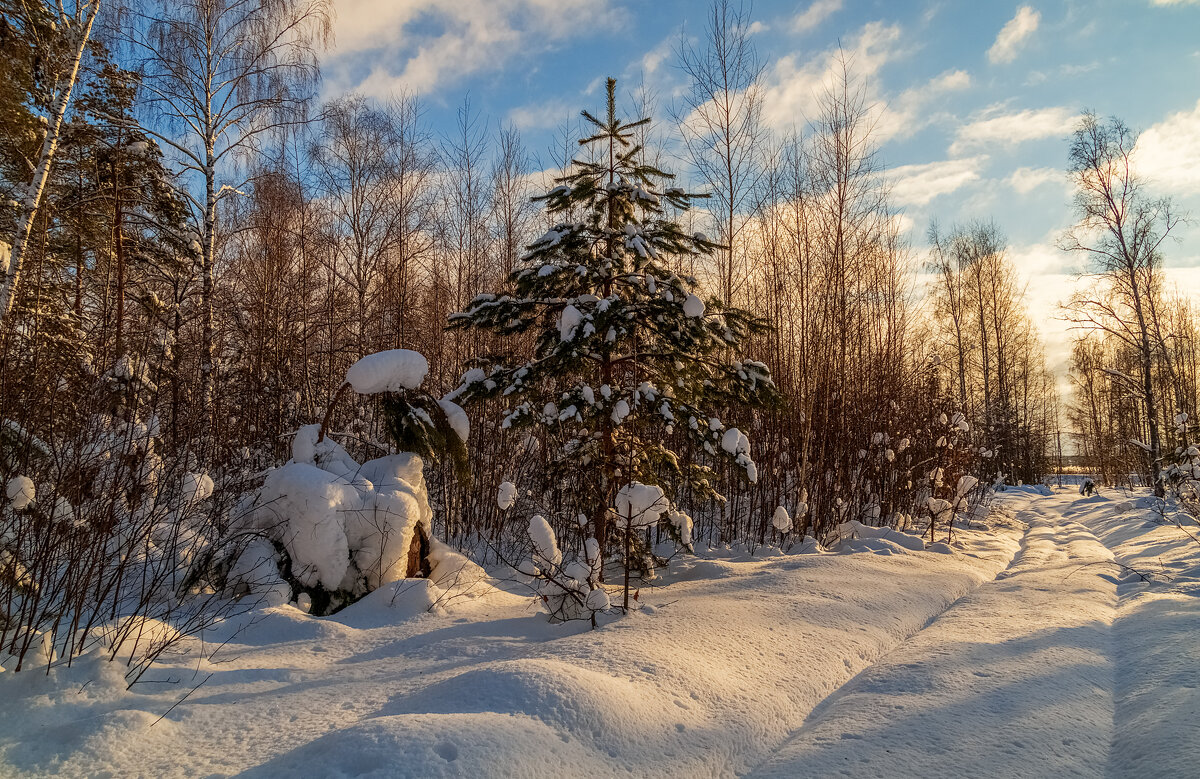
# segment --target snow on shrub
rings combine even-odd
[[[1171,463],[1164,469],[1163,478],[1178,498],[1195,510],[1200,506],[1200,448],[1189,440],[1189,431],[1199,430],[1194,424],[1189,427],[1189,415],[1185,412],[1179,412],[1173,420],[1178,443],[1175,449],[1175,462]]]
[[[666,512],[667,518],[670,524],[675,530],[678,536],[680,544],[690,551],[693,541],[693,528],[694,524],[691,516],[682,511],[672,508]]]
[[[948,501],[937,497],[929,497],[926,501],[926,507],[935,521],[948,521],[951,516],[953,508],[952,504]]]
[[[600,548],[595,538],[587,538],[584,545],[585,560],[573,559],[565,562],[554,532],[548,521],[542,515],[534,515],[529,522],[528,531],[532,546],[531,558],[518,566],[518,570],[529,578],[552,619],[558,621],[591,618],[595,625],[595,614],[610,608],[610,601],[607,593],[599,582],[601,569]]]
[[[632,528],[653,527],[669,506],[662,489],[656,485],[647,485],[635,481],[621,488],[615,497],[614,506],[618,517]]]
[[[721,446],[723,450],[734,457],[737,464],[745,469],[748,481],[754,484],[757,480],[757,469],[756,465],[749,455],[750,442],[748,437],[737,428],[729,428],[724,431],[721,440]]]
[[[370,394],[407,389],[415,389],[420,386],[428,372],[428,363],[425,357],[417,352],[405,349],[394,349],[364,356],[350,367],[346,374],[346,380],[358,394]]]
[[[334,609],[381,586],[415,573],[410,555],[415,542],[418,546],[430,536],[432,515],[420,457],[409,453],[390,455],[358,464],[343,448],[328,437],[313,445],[312,425],[298,431],[293,452],[312,458],[307,462],[292,461],[270,473],[245,516],[246,529],[256,530],[280,546],[287,555],[278,561],[281,574],[298,590],[310,590],[310,595],[329,596],[329,605],[318,609],[318,614]],[[259,552],[253,545],[241,554],[238,567],[231,574],[231,586],[255,592],[274,591],[277,583],[269,575],[262,583],[244,576],[245,570],[261,576],[260,567],[245,568],[240,559]]]
[[[772,517],[772,526],[781,533],[787,533],[791,531],[792,527],[792,520],[784,506],[781,505],[776,507]]]
[[[955,511],[962,511],[966,509],[968,504],[968,494],[979,482],[978,478],[968,475],[964,475],[959,478],[956,487],[956,492],[954,504]]]
[[[464,409],[452,400],[446,398],[438,399],[438,404],[444,413],[451,427],[462,442],[466,443],[469,439],[470,427],[469,419]]]
[[[28,476],[16,476],[9,480],[6,489],[6,495],[12,509],[16,511],[24,510],[34,501],[36,493],[33,481]]]
[[[497,493],[497,504],[499,508],[506,511],[511,508],[515,503],[517,495],[517,487],[511,482],[506,480],[499,485]]]
[[[542,515],[535,515],[530,519],[528,531],[533,544],[533,563],[539,568],[557,566],[562,562],[562,556],[557,543],[555,535],[547,520]]]
[[[204,500],[211,496],[214,490],[214,483],[211,477],[206,473],[195,473],[189,472],[184,475],[182,484],[181,495],[182,500],[188,504]]]

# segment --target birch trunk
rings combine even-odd
[[[73,26],[78,37],[68,74],[60,80],[57,86],[59,93],[54,103],[38,162],[32,179],[26,191],[22,206],[23,210],[3,281],[0,285],[0,323],[4,320],[11,311],[26,252],[59,141],[62,124],[65,116],[81,62],[99,6],[99,0],[94,0],[79,8]]]

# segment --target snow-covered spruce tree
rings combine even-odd
[[[607,81],[607,114],[603,119],[581,112],[596,132],[580,142],[591,154],[575,161],[553,190],[538,198],[551,214],[565,219],[533,244],[509,278],[512,294],[481,294],[462,312],[450,316],[450,328],[477,328],[516,340],[524,333],[535,337],[531,360],[499,354],[481,361],[467,372],[455,396],[464,403],[499,397],[508,402],[503,428],[534,428],[560,444],[553,455],[561,473],[581,490],[589,508],[585,531],[606,553],[616,531],[639,527],[639,517],[618,517],[613,509],[618,491],[636,482],[664,486],[670,496],[678,485],[688,483],[695,498],[721,500],[712,466],[680,457],[689,440],[711,460],[726,458],[752,482],[758,478],[746,436],[735,428],[727,429],[717,415],[722,408],[762,406],[777,397],[770,374],[763,363],[734,357],[749,335],[765,329],[764,323],[747,312],[700,298],[696,280],[671,269],[708,256],[719,247],[701,234],[687,235],[667,210],[686,211],[699,196],[667,185],[674,177],[646,163],[633,135],[649,118],[625,123],[616,115],[614,78]],[[655,515],[673,536],[690,533],[690,520],[680,511],[659,510]]]

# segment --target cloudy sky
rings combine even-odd
[[[1061,368],[1069,336],[1056,304],[1069,293],[1079,258],[1057,251],[1054,241],[1071,222],[1070,193],[1064,174],[1069,133],[1082,108],[1120,117],[1142,134],[1137,152],[1140,169],[1157,191],[1197,217],[1165,251],[1174,281],[1195,295],[1200,289],[1200,0],[846,0],[758,0],[753,6],[755,43],[767,66],[766,120],[773,130],[804,129],[834,52],[840,47],[851,54],[854,72],[866,80],[882,151],[914,250],[921,252],[928,223],[993,219],[1010,240],[1010,252],[1028,282],[1028,302],[1045,336],[1052,361]],[[682,36],[701,34],[708,0],[337,0],[336,48],[325,57],[326,94],[356,91],[380,97],[405,90],[422,96],[435,132],[449,132],[464,96],[493,124],[517,125],[532,150],[547,159],[555,128],[585,108],[600,109],[602,78],[613,74],[631,91],[643,82],[656,93],[664,117],[682,82],[673,52]]]

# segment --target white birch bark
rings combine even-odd
[[[11,251],[9,263],[0,286],[0,323],[9,315],[13,304],[26,252],[59,141],[61,129],[91,30],[99,8],[99,0],[79,4],[73,19],[60,10],[59,19],[77,37],[69,70],[61,77],[56,87],[58,94],[53,104],[38,162],[22,202],[22,213]]]

